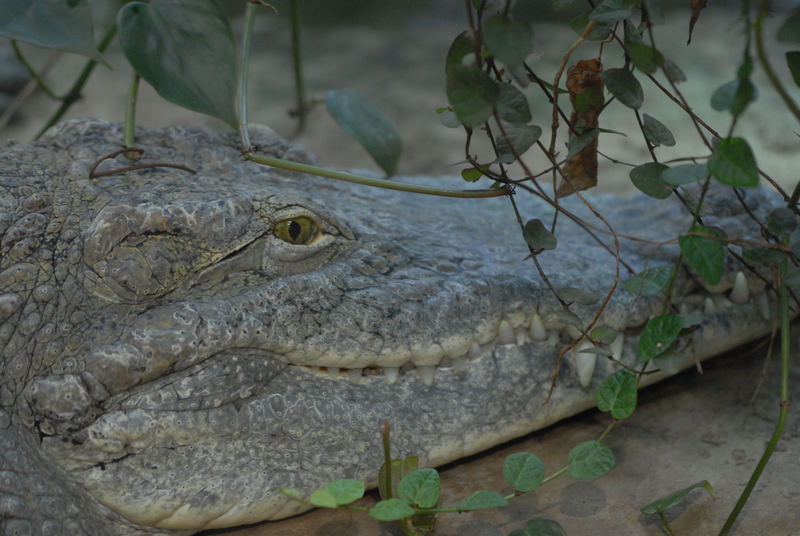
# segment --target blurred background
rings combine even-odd
[[[444,61],[450,42],[467,27],[465,3],[452,0],[407,0],[403,2],[374,2],[363,0],[301,0],[302,44],[307,97],[323,98],[329,89],[351,89],[362,93],[394,121],[403,137],[404,147],[397,174],[457,175],[464,166],[464,130],[447,128],[441,124],[435,110],[446,105]],[[654,1],[656,46],[686,73],[688,80],[678,86],[695,111],[719,132],[727,132],[730,122],[729,114],[712,110],[708,101],[713,90],[735,78],[744,45],[738,2],[712,2],[700,15],[691,45],[686,44],[689,28],[689,2]],[[294,135],[297,121],[288,115],[295,103],[288,0],[271,2],[277,11],[262,7],[256,25],[251,59],[249,93],[249,121],[268,125],[287,138]],[[735,132],[750,141],[760,167],[788,188],[798,179],[796,155],[800,129],[756,66],[754,80],[761,93],[743,116]],[[534,53],[528,60],[539,77],[552,80],[564,52],[578,37],[567,23],[578,11],[555,14],[549,0],[517,1],[514,11],[534,22]],[[116,39],[105,55],[114,70],[98,67],[79,101],[70,110],[66,117],[95,117],[122,122],[130,68]],[[379,169],[355,140],[337,127],[321,103],[311,111],[305,131],[293,140],[309,148],[325,167]],[[615,101],[600,116],[600,127],[628,134],[600,134],[599,149],[611,158],[634,165],[650,160],[631,111]],[[646,94],[642,110],[668,126],[678,141],[674,148],[658,148],[659,158],[706,154],[692,125],[681,111],[640,75]],[[203,125],[221,129],[229,128],[218,121],[166,102],[143,80],[137,110],[137,124],[158,127],[172,124]],[[25,100],[11,122],[0,131],[0,140],[29,141],[58,105],[37,90]],[[58,93],[67,90],[83,66],[85,58],[21,44],[23,51],[40,70],[49,65],[45,77]],[[632,191],[627,168],[601,159],[599,191]],[[551,107],[536,86],[526,90],[536,122],[544,130],[543,141],[548,144]],[[793,95],[800,100],[800,92],[792,82],[783,57],[787,48],[768,36],[771,58]],[[97,39],[113,21],[120,2],[94,2]],[[234,33],[241,35],[244,0],[221,0],[231,16]],[[776,4],[767,35],[772,36],[787,10],[799,4],[796,0]],[[606,68],[623,66],[617,46],[607,46],[602,58]],[[544,157],[534,147],[524,157],[534,172],[547,167]],[[597,55],[598,43],[581,44],[569,63]],[[491,160],[485,144],[472,144],[481,161]],[[0,38],[0,55],[10,53],[7,40]],[[565,151],[563,130],[558,146]],[[567,97],[561,101],[568,111]]]

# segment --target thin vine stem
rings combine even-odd
[[[245,18],[245,27],[243,35],[239,69],[240,69],[239,76],[238,98],[239,106],[239,123],[238,128],[242,144],[242,150],[249,153],[252,149],[250,141],[247,123],[247,93],[249,56],[255,19],[259,5],[257,3],[248,2]]]
[[[61,99],[61,105],[34,137],[34,141],[39,139],[47,130],[58,122],[72,105],[80,99],[82,90],[98,62],[96,59],[89,59],[84,68],[72,86]],[[97,49],[101,53],[103,53],[117,34],[117,27],[115,23],[107,31]]]
[[[128,91],[125,114],[124,137],[124,143],[125,147],[130,147],[134,145],[135,141],[135,122],[136,106],[140,77],[138,73],[134,73],[131,78]],[[130,154],[126,153],[129,159],[136,152],[131,152]]]
[[[305,88],[302,65],[301,36],[299,0],[290,0],[290,7],[291,39],[296,101],[296,114],[298,121],[295,136],[303,132],[305,127],[308,108],[306,101]]]
[[[297,162],[252,153],[248,153],[243,156],[253,162],[278,168],[330,178],[347,182],[393,190],[445,197],[464,198],[484,198],[505,196],[509,194],[509,188],[504,186],[493,189],[481,189],[451,190],[434,188],[393,181],[372,178]]]
[[[790,336],[790,329],[789,294],[786,284],[782,282],[779,287],[781,320],[781,360],[780,383],[780,403],[779,415],[772,435],[755,469],[720,532],[719,536],[726,536],[730,531],[753,490],[776,447],[781,436],[787,419],[790,402],[789,397]],[[781,267],[781,275],[785,276],[788,269],[788,259],[783,259]]]

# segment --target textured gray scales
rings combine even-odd
[[[121,127],[97,121],[74,121],[57,126],[37,145],[9,144],[0,149],[0,340],[0,526],[3,534],[154,534],[195,531],[285,517],[303,509],[279,493],[279,485],[308,493],[328,480],[350,476],[372,483],[381,459],[379,428],[384,419],[391,421],[395,455],[419,455],[423,465],[437,465],[479,451],[592,406],[598,384],[615,366],[600,356],[592,374],[585,354],[565,356],[550,404],[543,407],[559,350],[575,338],[554,299],[538,279],[507,200],[451,200],[385,191],[277,171],[243,160],[234,136],[196,129],[139,130],[136,144],[146,149],[144,161],[185,164],[198,173],[163,167],[88,179],[89,169],[100,156],[120,148]],[[738,267],[730,265],[720,286],[706,290],[686,271],[678,280],[676,308],[704,316],[687,349],[687,365],[762,335],[769,329],[774,301],[757,278],[748,276],[749,300],[726,298]],[[577,287],[604,297],[615,279],[614,257],[564,217],[560,218],[557,250],[540,255],[547,274],[556,288]],[[687,213],[676,204],[635,197],[596,196],[590,199],[620,233],[660,240],[673,238],[688,227]],[[640,328],[660,304],[616,290],[601,321],[620,331],[617,355],[631,363]],[[677,248],[622,240],[623,258],[634,271],[672,261]],[[757,227],[722,196],[710,224],[725,228],[730,238],[757,236]],[[299,218],[313,221],[318,233],[309,244],[288,244],[273,233],[276,223]],[[299,161],[310,157],[265,129],[253,129],[261,152]],[[544,205],[520,193],[523,216],[547,219],[551,211]],[[762,217],[771,206],[759,189],[744,194],[753,212]],[[585,327],[598,307],[574,305],[572,309]],[[566,207],[600,226],[575,199]],[[100,166],[102,171],[130,164],[121,157]],[[621,282],[631,274],[621,266]]]

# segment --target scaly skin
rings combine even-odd
[[[63,123],[35,146],[9,145],[0,151],[0,342],[0,526],[5,534],[171,534],[286,517],[303,509],[279,493],[280,485],[307,493],[333,478],[352,477],[372,482],[381,458],[379,427],[384,418],[392,423],[395,455],[418,455],[425,466],[445,463],[539,428],[593,405],[597,385],[616,367],[609,359],[568,353],[561,366],[557,386],[547,407],[543,406],[560,348],[573,339],[556,302],[537,276],[506,200],[446,200],[378,190],[271,170],[243,160],[232,136],[192,129],[141,130],[136,137],[149,162],[182,163],[199,171],[196,175],[167,167],[88,179],[88,170],[98,157],[119,148],[121,128],[93,120]],[[736,267],[732,267],[712,297],[683,272],[676,287],[682,310],[705,314],[688,348],[686,366],[766,333],[772,309],[764,291],[740,305],[719,294],[731,286]],[[562,216],[557,250],[539,256],[555,288],[578,287],[604,297],[614,280],[614,258]],[[674,237],[688,227],[687,215],[676,203],[598,195],[591,200],[619,232],[660,240]],[[661,303],[616,291],[601,321],[625,334],[615,345],[616,356],[633,364],[638,331]],[[674,259],[675,245],[658,249],[624,241],[623,257],[634,271]],[[723,200],[711,224],[725,227],[731,237],[757,236],[754,225]],[[304,160],[306,153],[259,129],[255,140],[263,153]],[[291,244],[276,235],[275,227],[302,220],[316,222],[306,244]],[[519,195],[525,218],[550,214],[543,204]],[[763,217],[770,205],[759,190],[746,193],[752,210]],[[598,305],[571,307],[586,326]],[[576,199],[568,207],[588,217]],[[128,163],[105,163],[100,170]]]

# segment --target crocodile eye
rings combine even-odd
[[[298,245],[306,245],[311,243],[319,236],[319,229],[315,222],[311,219],[305,216],[299,216],[290,218],[277,222],[274,227],[274,233],[276,237],[288,243]]]

